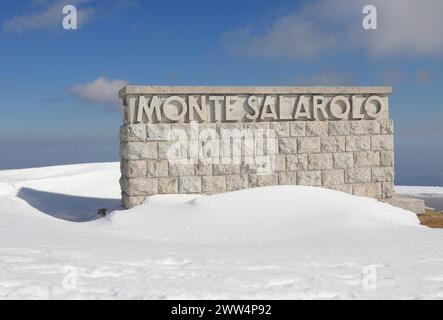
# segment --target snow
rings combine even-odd
[[[75,299],[249,299],[306,299],[443,298],[443,230],[423,227],[413,213],[374,200],[320,188],[297,186],[280,186],[252,189],[209,196],[187,195],[166,195],[149,197],[145,203],[130,210],[120,208],[119,163],[100,163],[0,171],[0,298]],[[376,270],[375,287],[367,285],[367,271]],[[112,213],[101,219],[96,213],[99,208],[108,208]]]
[[[428,196],[442,196],[443,194],[443,187],[435,186],[396,186],[395,189],[396,193],[413,196],[419,195]]]
[[[191,195],[167,196],[157,195],[150,198],[144,204],[133,209],[128,213],[116,211],[110,217],[112,228],[129,231],[151,239],[167,239],[171,241],[191,241],[197,243],[203,241],[234,242],[268,241],[319,236],[321,237],[327,232],[335,233],[355,228],[367,228],[371,226],[405,225],[416,227],[419,223],[415,214],[372,199],[352,196],[344,193],[320,188],[301,186],[274,186],[239,191],[209,196],[196,197]]]

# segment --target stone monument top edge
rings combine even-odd
[[[119,97],[121,98],[129,94],[255,94],[253,93],[260,94],[388,94],[392,93],[392,87],[388,86],[134,86],[130,85],[122,88],[119,92]]]

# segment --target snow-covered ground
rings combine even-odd
[[[278,298],[282,299],[363,298],[443,298],[443,230],[420,226],[416,216],[410,212],[370,199],[319,188],[296,186],[280,186],[252,189],[210,196],[175,195],[151,197],[141,206],[125,211],[120,209],[119,167],[117,163],[60,166],[32,169],[0,171],[0,298],[28,298],[169,299]],[[116,209],[103,220],[96,214],[99,208]]]

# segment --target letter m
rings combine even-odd
[[[158,96],[152,96],[152,97],[148,106],[148,100],[144,96],[140,96],[139,99],[137,116],[136,121],[137,123],[144,122],[143,119],[143,114],[147,118],[147,122],[151,122],[151,124],[154,120],[153,118],[154,112],[156,117],[157,122],[161,120],[161,114],[160,110],[161,102]]]

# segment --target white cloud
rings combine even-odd
[[[86,101],[104,104],[108,105],[112,107],[119,104],[120,102],[118,95],[118,91],[123,87],[129,84],[129,82],[125,80],[110,80],[104,77],[100,77],[88,83],[75,85],[71,88],[71,92],[80,98]]]
[[[443,1],[439,0],[373,0],[369,2],[377,7],[378,17],[378,30],[364,30],[361,23],[363,18],[362,9],[369,1],[363,0],[319,0],[307,2],[293,14],[289,14],[278,18],[266,32],[256,35],[244,29],[229,32],[222,38],[232,53],[249,56],[268,57],[283,57],[296,59],[327,55],[331,53],[354,52],[362,52],[377,57],[384,57],[402,55],[412,56],[421,55],[438,55],[443,54],[443,38],[440,33],[443,28],[443,20],[441,16],[443,9]]]
[[[53,2],[42,1],[34,2],[34,6],[41,7],[40,10],[31,14],[14,16],[5,22],[3,27],[6,32],[21,32],[41,30],[49,30],[58,28],[62,31],[62,23],[63,15],[62,10],[64,6],[68,4],[75,5],[77,9],[77,21],[80,27],[81,26],[90,20],[94,12],[94,8],[84,6],[90,2],[90,0],[62,0]]]
[[[62,10],[65,5],[74,5],[77,9],[77,18],[78,26],[81,27],[92,20],[93,16],[96,19],[109,19],[120,13],[124,10],[130,9],[138,7],[138,0],[107,0],[105,1],[91,0],[33,0],[29,6],[33,13],[15,16],[6,21],[3,26],[4,31],[9,32],[25,32],[41,30],[55,30],[62,31],[62,21],[64,16]]]
[[[250,56],[278,57],[280,56],[289,57],[304,58],[314,56],[326,50],[328,50],[336,46],[336,40],[334,36],[323,32],[313,21],[309,21],[304,15],[292,15],[283,17],[277,20],[269,31],[263,35],[255,36],[251,35],[247,29],[242,29],[236,32],[231,32],[224,35],[224,42],[230,49],[234,53]]]
[[[439,0],[423,0],[419,1],[411,0],[396,0],[384,1],[378,0],[374,2],[378,9],[379,30],[373,33],[369,33],[369,37],[361,37],[366,34],[362,30],[357,34],[351,31],[351,35],[360,35],[360,46],[364,49],[369,50],[373,55],[382,57],[386,56],[405,55],[411,56],[424,55],[438,55],[443,54],[443,38],[440,31],[443,30],[443,21],[440,16],[443,11],[443,1]]]

